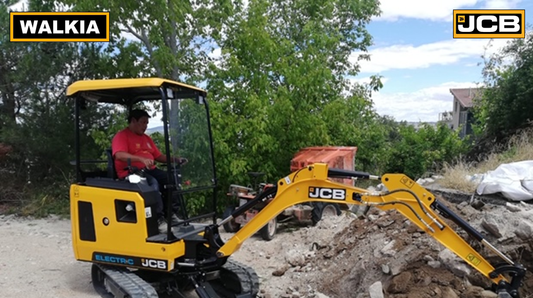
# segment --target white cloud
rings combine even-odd
[[[448,82],[435,86],[421,89],[413,92],[397,93],[390,93],[378,92],[373,94],[372,98],[374,102],[374,107],[380,115],[388,115],[394,117],[397,121],[422,122],[434,122],[438,121],[439,113],[452,110],[453,106],[453,97],[450,92],[450,88],[477,88],[476,84],[471,82]]]
[[[393,69],[412,69],[427,68],[434,65],[448,65],[458,62],[462,59],[469,58],[477,58],[481,62],[481,57],[485,52],[485,47],[490,43],[484,39],[458,39],[437,42],[418,46],[408,45],[396,45],[378,48],[369,51],[371,61],[363,60],[359,62],[361,66],[361,72],[372,73],[377,73]],[[493,53],[507,43],[507,39],[498,39],[491,42],[492,46],[487,49],[487,54]],[[356,63],[359,53],[353,52],[350,57],[351,62]]]
[[[371,82],[371,77],[370,76],[366,77],[348,78],[351,84],[359,83],[357,84],[367,84]],[[382,76],[381,81],[383,84],[388,81],[388,78]]]
[[[523,2],[520,0],[487,0],[484,8],[491,9],[501,9],[518,8],[517,5],[521,2]]]
[[[404,0],[400,1],[396,0],[380,0],[381,5],[380,6],[383,12],[381,16],[375,18],[375,20],[392,21],[396,21],[401,18],[409,18],[424,19],[434,21],[444,21],[451,22],[454,9],[485,8],[517,8],[517,6],[522,0],[488,0],[484,1],[476,0],[453,0],[439,1],[417,0]]]
[[[395,21],[400,18],[413,18],[435,20],[452,20],[453,9],[456,9],[466,7],[472,7],[480,1],[474,0],[454,0],[438,1],[416,0],[404,0],[400,1],[396,0],[380,0],[381,5],[380,6],[383,12],[381,16],[374,20],[378,20]]]

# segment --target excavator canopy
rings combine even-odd
[[[66,95],[69,97],[79,95],[87,100],[96,102],[128,105],[143,100],[161,100],[160,88],[167,88],[167,98],[189,98],[198,95],[205,97],[207,92],[200,88],[175,81],[161,78],[125,78],[123,79],[111,79],[89,80],[76,81],[67,88]]]

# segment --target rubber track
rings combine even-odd
[[[105,273],[107,278],[111,279],[113,281],[132,298],[157,298],[159,297],[155,289],[148,283],[134,273],[124,269],[113,267],[106,266],[98,264],[99,268]]]
[[[241,283],[242,290],[242,294],[250,293],[252,297],[256,297],[259,291],[259,279],[254,269],[241,263],[229,259],[223,267],[224,269],[236,274]]]

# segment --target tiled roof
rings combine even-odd
[[[478,88],[454,88],[450,89],[451,94],[458,99],[462,106],[466,108],[469,108],[473,106],[473,99],[477,96],[481,96],[482,92],[482,89]]]

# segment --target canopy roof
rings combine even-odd
[[[125,104],[129,102],[141,100],[160,99],[161,95],[159,88],[163,86],[171,88],[175,98],[180,98],[198,95],[206,95],[206,91],[197,87],[175,81],[159,78],[128,78],[126,79],[113,79],[85,80],[77,81],[68,86],[66,95],[70,97],[76,95],[80,95],[88,100],[101,102]]]

